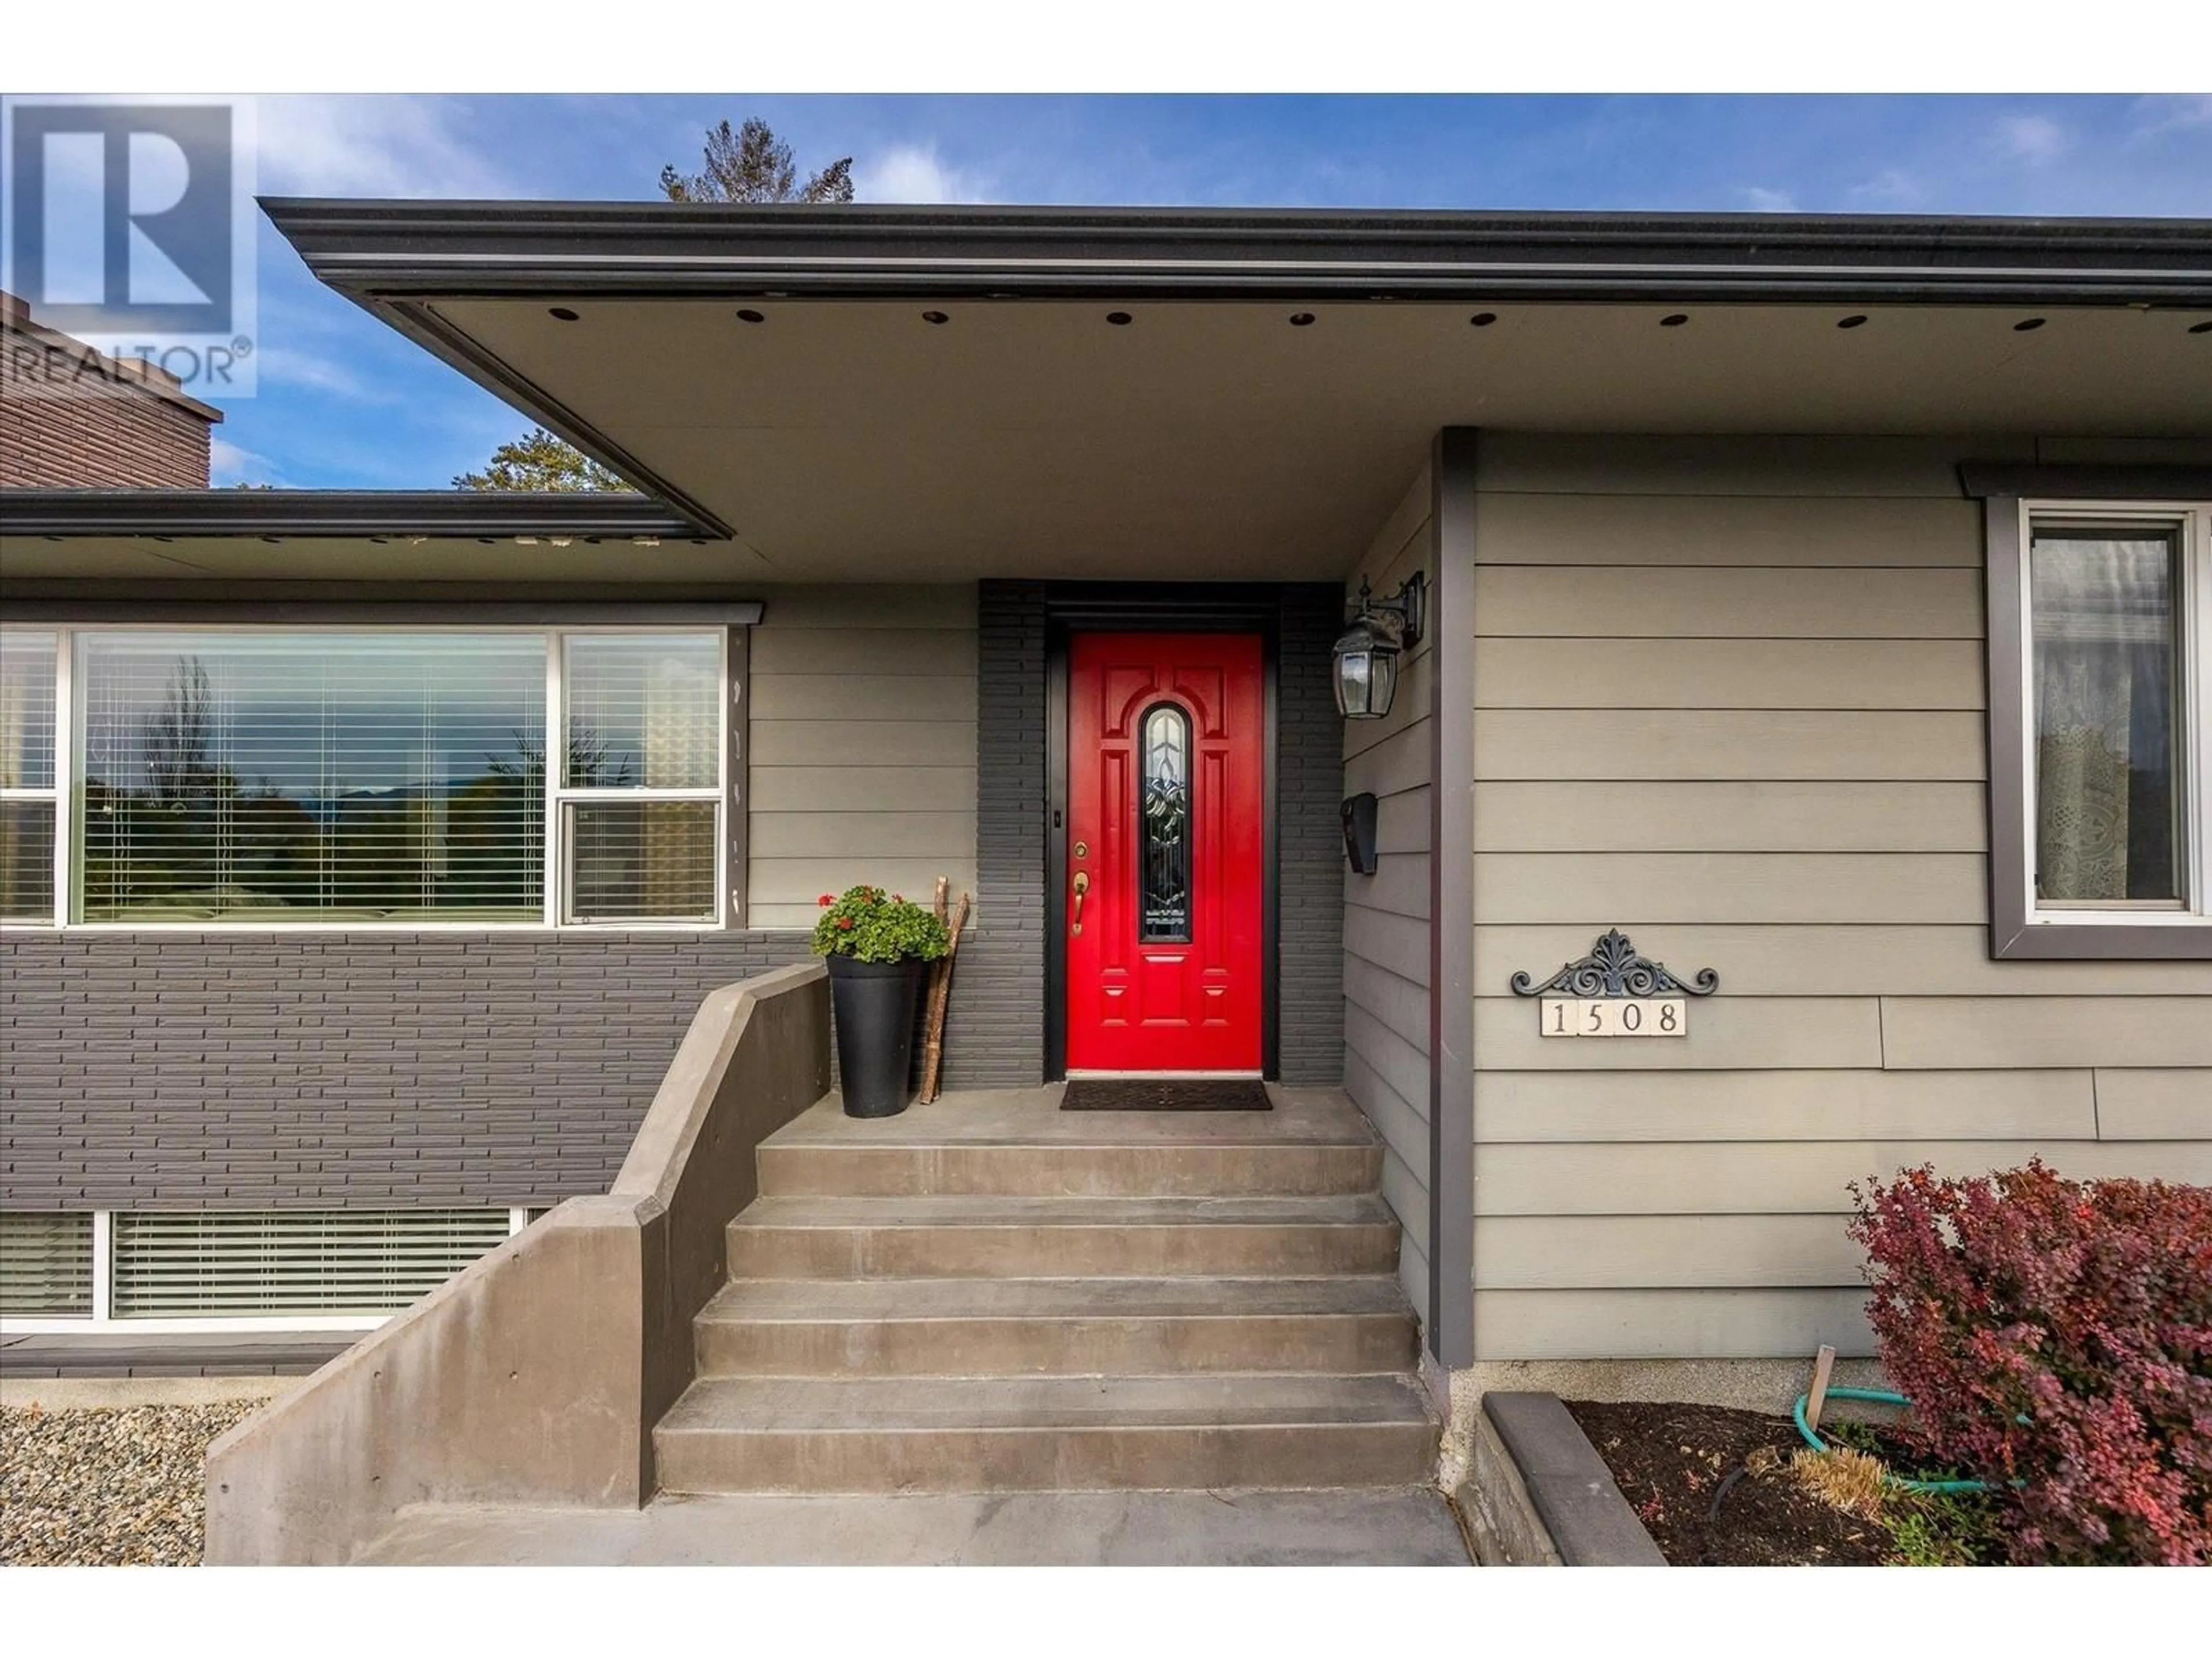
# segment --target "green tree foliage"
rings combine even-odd
[[[672,166],[663,167],[659,185],[669,200],[679,202],[847,204],[854,200],[851,156],[835,161],[799,185],[793,151],[763,119],[749,118],[734,131],[727,119],[708,130],[703,151],[704,170],[686,177]]]
[[[546,492],[626,491],[631,489],[615,474],[541,427],[497,447],[483,471],[459,475],[452,481],[455,489],[502,492]]]

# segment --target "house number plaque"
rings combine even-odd
[[[1686,998],[1663,999],[1544,999],[1541,1002],[1541,1034],[1545,1036],[1686,1036],[1688,1030]]]
[[[1702,969],[1686,984],[1663,965],[1638,955],[1626,935],[1613,928],[1597,940],[1589,956],[1566,963],[1540,985],[1526,972],[1515,972],[1509,983],[1513,994],[1539,1000],[1540,1033],[1543,1037],[1686,1037],[1689,1000],[1712,994],[1718,988],[1717,972]]]

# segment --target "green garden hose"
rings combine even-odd
[[[1931,1493],[1984,1492],[1990,1490],[1987,1483],[1978,1480],[1931,1480],[1899,1476],[1884,1468],[1884,1480],[1906,1491]],[[1826,1396],[1905,1407],[1910,1404],[1903,1395],[1892,1391],[1833,1386],[1826,1391]],[[1810,1425],[1807,1417],[1808,1395],[1799,1395],[1793,1407],[1794,1422],[1809,1447],[1824,1452],[1830,1448]]]

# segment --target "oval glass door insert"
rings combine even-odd
[[[1139,941],[1145,943],[1188,943],[1191,940],[1190,725],[1184,710],[1170,703],[1152,708],[1143,718],[1138,836],[1140,856]]]

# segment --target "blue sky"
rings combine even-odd
[[[258,183],[263,194],[653,199],[662,164],[696,167],[702,130],[718,119],[763,115],[796,149],[802,169],[851,154],[862,200],[1137,204],[1297,205],[2212,216],[2212,97],[1360,97],[728,96],[269,97],[259,100]],[[309,278],[288,246],[265,224],[259,237],[261,358],[258,395],[227,404],[215,482],[268,482],[295,488],[439,488],[528,422]]]

